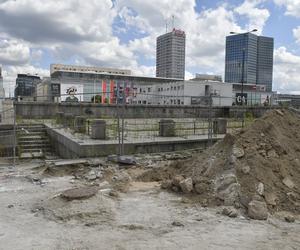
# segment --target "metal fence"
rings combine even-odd
[[[124,143],[137,141],[142,142],[157,141],[161,139],[159,123],[164,117],[153,118],[149,119],[147,114],[142,115],[137,119],[130,119],[125,116],[126,106],[131,105],[128,101],[126,96],[123,91],[122,95],[118,94],[113,105],[117,105],[117,115],[113,118],[108,118],[100,115],[96,116],[95,115],[83,114],[87,120],[83,125],[86,132],[79,136],[82,140],[90,139],[91,131],[93,120],[98,119],[104,120],[106,124],[106,140],[118,141],[119,147],[119,154],[124,154]],[[168,118],[173,120],[175,125],[174,130],[174,137],[185,139],[186,138],[195,138],[201,136],[210,140],[219,135],[214,129],[214,124],[215,118],[212,112],[214,105],[219,105],[225,102],[232,102],[232,97],[224,97],[211,95],[202,97],[202,101],[195,105],[204,108],[205,113],[204,118],[195,112],[194,114],[187,114],[187,117],[178,118],[175,113],[173,117],[169,115]],[[67,133],[77,136],[73,129],[70,125],[58,122],[57,117],[50,119],[43,120],[39,119],[23,119],[16,114],[12,101],[11,105],[1,112],[1,120],[0,139],[3,143],[0,143],[0,155],[8,155],[12,156],[14,160],[19,156],[19,144],[18,135],[23,132],[21,124],[51,124],[52,128],[64,130]],[[253,115],[244,109],[228,114],[224,108],[224,114],[218,114],[218,117],[225,117],[227,121],[227,132],[232,133],[251,123],[254,119]],[[178,107],[183,106],[186,98],[191,98],[191,96],[160,95],[158,99],[155,95],[156,101],[164,98],[170,100],[176,100],[176,98],[182,98],[177,102],[173,101],[173,105],[169,104],[170,106]],[[143,93],[134,97],[142,100],[147,95],[147,103],[142,105],[160,105],[156,103],[149,103],[149,96],[153,101],[153,96]],[[6,130],[4,128],[5,124],[8,126]],[[241,105],[242,108],[246,106]],[[258,105],[253,107],[260,107]]]

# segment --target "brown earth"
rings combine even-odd
[[[202,198],[210,205],[220,204],[240,206],[244,204],[245,208],[252,199],[261,199],[266,201],[270,212],[283,211],[292,212],[298,214],[300,213],[300,119],[297,114],[287,110],[275,110],[270,111],[261,118],[254,121],[251,125],[234,135],[229,134],[221,141],[200,155],[195,155],[190,159],[182,161],[175,161],[171,166],[153,169],[148,171],[140,176],[140,180],[149,181],[163,181],[164,188],[170,188],[176,191],[180,191],[180,187],[179,183],[182,179],[190,177],[193,179],[193,193],[198,193],[197,198]]]

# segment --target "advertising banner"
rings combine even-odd
[[[61,101],[70,102],[76,102],[83,101],[83,85],[81,84],[61,84]]]

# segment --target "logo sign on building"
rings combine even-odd
[[[236,93],[236,104],[239,105],[247,105],[247,93]]]

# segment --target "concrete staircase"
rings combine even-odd
[[[17,135],[18,149],[19,155],[21,159],[42,158],[53,155],[49,139],[47,135],[45,126],[42,124],[17,124]]]

